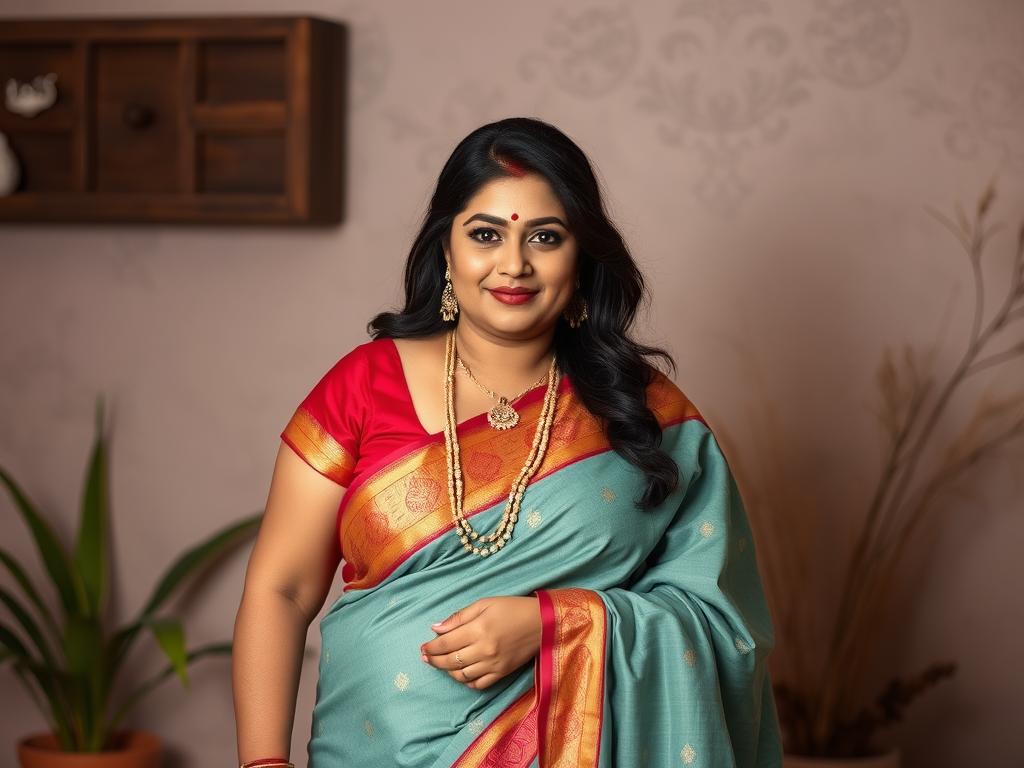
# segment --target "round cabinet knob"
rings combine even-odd
[[[145,105],[134,103],[130,103],[125,105],[123,112],[123,119],[126,125],[134,129],[139,130],[143,129],[150,125],[154,121],[155,115],[153,109]]]

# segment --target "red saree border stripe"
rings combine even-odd
[[[408,558],[453,528],[445,474],[445,447],[434,439],[416,451],[398,457],[348,490],[339,511],[338,542],[346,560],[344,591],[371,588],[382,581]],[[535,482],[582,459],[610,450],[610,444],[598,421],[570,391],[568,397],[559,397],[557,418],[545,460],[530,482]],[[663,427],[693,418],[705,422],[695,407],[667,377],[660,373],[648,388],[648,404]],[[508,487],[522,462],[518,452],[503,463],[511,469],[475,486],[464,498],[465,515],[468,519],[489,509],[508,495]],[[495,460],[502,437],[478,416],[479,424],[460,435],[463,473],[477,461],[484,463]],[[535,401],[520,410],[521,423],[528,427],[538,420],[542,402]],[[524,456],[530,447],[524,442],[518,450]]]
[[[537,660],[535,676],[535,687],[537,691],[538,705],[538,722],[545,725],[549,720],[552,672],[552,650],[554,643],[555,622],[554,608],[550,597],[546,590],[540,589],[535,591],[539,600],[542,622],[542,638]],[[546,727],[538,727],[538,735],[537,754],[543,757],[546,753]]]
[[[281,434],[283,440],[318,471],[343,486],[349,481],[356,462],[356,457],[336,440],[316,419],[308,410],[301,406],[296,410]]]
[[[604,601],[595,591],[583,588],[567,587],[537,591],[541,598],[543,625],[540,659],[541,676],[538,684],[541,692],[538,722],[540,765],[544,768],[598,768],[604,709],[606,624],[607,619]]]

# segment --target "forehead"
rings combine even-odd
[[[487,212],[507,218],[512,212],[516,212],[520,218],[531,218],[541,215],[556,215],[564,217],[564,211],[560,202],[546,179],[538,174],[531,173],[520,177],[504,177],[492,180],[479,189],[475,195],[470,198],[465,208],[467,212]]]

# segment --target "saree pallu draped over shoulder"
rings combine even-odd
[[[766,661],[775,637],[759,575],[753,539],[738,488],[712,431],[673,381],[659,372],[648,388],[648,403],[662,427],[662,446],[679,465],[680,485],[660,506],[643,512],[633,505],[643,488],[643,474],[612,450],[596,418],[576,399],[568,377],[563,377],[546,457],[524,493],[519,519],[506,546],[487,558],[466,553],[452,529],[443,434],[424,435],[380,457],[351,481],[339,509],[338,528],[346,585],[320,622],[322,646],[309,752],[310,768],[347,768],[356,766],[570,768],[687,766],[761,768],[782,765],[779,728]],[[472,689],[419,659],[419,645],[437,636],[429,626],[479,598],[502,595],[537,596],[544,629],[536,659],[484,690]],[[516,402],[522,421],[514,430],[497,431],[479,416],[458,425],[465,489],[465,510],[475,529],[487,534],[498,526],[509,489],[530,449],[545,390],[539,386]],[[312,449],[337,458],[345,452],[313,414],[299,410],[283,435],[301,428],[307,460]]]

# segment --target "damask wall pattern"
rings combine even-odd
[[[129,613],[143,601],[154,567],[220,519],[234,518],[264,504],[280,428],[316,376],[364,337],[370,315],[399,301],[402,263],[443,161],[460,138],[484,122],[519,113],[550,120],[571,135],[593,159],[612,214],[648,278],[652,302],[640,325],[643,336],[670,349],[679,365],[675,380],[733,443],[744,465],[786,465],[822,504],[824,559],[835,564],[876,470],[879,438],[873,415],[875,367],[886,344],[939,342],[938,359],[950,364],[970,308],[970,273],[950,238],[924,208],[971,207],[991,178],[999,183],[994,216],[1007,222],[982,269],[996,286],[1006,284],[1014,229],[1024,215],[1024,3],[1014,0],[522,0],[510,5],[463,0],[312,0],[301,11],[343,20],[350,26],[347,220],[333,230],[115,226],[0,226],[0,460],[71,530],[95,395],[103,390],[112,404],[116,579],[114,610]],[[938,657],[959,662],[957,678],[923,697],[889,736],[904,747],[908,766],[1008,765],[1024,751],[1024,730],[1010,727],[1024,668],[1017,650],[1024,620],[991,585],[1019,580],[1024,479],[1004,465],[988,467],[960,502],[961,518],[930,531],[913,567],[920,577],[903,598],[907,609],[880,630],[887,666],[872,671],[872,686],[893,668],[911,671]],[[189,693],[167,685],[139,713],[173,744],[172,766],[229,765],[235,757],[229,667],[210,662]],[[293,13],[297,9],[272,0],[36,0],[0,0],[1,17]],[[211,586],[188,605],[195,643],[224,638],[236,610],[245,558],[238,558],[231,578]],[[319,639],[314,624],[307,641],[291,754],[301,766],[311,723]],[[42,725],[11,695],[0,706],[0,746]],[[5,548],[38,570],[30,539],[4,524]],[[756,415],[769,411],[779,417],[771,451],[751,431]],[[827,567],[799,599],[823,599],[836,571]],[[0,671],[0,687],[17,689],[8,671]],[[14,519],[4,497],[0,519]]]

